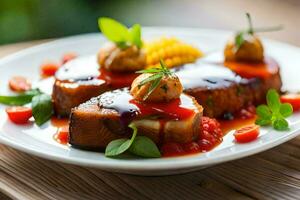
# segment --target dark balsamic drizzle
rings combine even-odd
[[[225,88],[237,83],[241,83],[242,84],[247,83],[247,80],[242,78],[229,69],[225,67],[219,65],[204,63],[200,63],[188,64],[181,67],[176,70],[176,74],[180,79],[183,85],[184,89],[190,89],[197,88],[210,89]]]
[[[96,56],[88,56],[84,57],[80,57],[68,62],[60,68],[57,72],[55,76],[55,78],[61,81],[78,82],[83,82],[95,80],[100,74],[99,70],[99,66],[96,59]]]
[[[130,94],[128,88],[124,88],[122,89],[114,90],[103,94],[100,96],[98,104],[100,108],[104,108],[116,110],[120,115],[120,121],[122,126],[127,127],[130,122],[139,114],[139,110],[137,106],[133,104],[129,103],[129,101],[133,98]]]
[[[124,89],[119,89],[108,92],[105,93],[99,96],[98,101],[98,106],[101,108],[112,109],[118,112],[120,116],[120,123],[126,130],[126,128],[129,124],[131,122],[136,119],[147,118],[147,119],[151,119],[153,118],[152,114],[154,114],[154,116],[159,118],[164,116],[155,116],[158,114],[157,113],[153,113],[149,115],[145,116],[137,105],[131,102],[133,99],[132,95],[130,93],[129,88],[122,88]],[[182,94],[180,97],[180,107],[192,110],[196,109],[196,107],[193,102],[192,98],[186,95]],[[157,107],[156,110],[159,113],[163,113],[165,111],[159,110]],[[145,106],[150,106],[146,104],[145,104]]]

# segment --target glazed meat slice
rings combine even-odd
[[[279,67],[274,60],[273,65],[274,69],[270,75],[264,78],[258,78],[244,79],[229,69],[223,66],[222,61],[222,56],[220,60],[213,58],[205,58],[194,64],[186,65],[180,68],[176,69],[176,73],[180,79],[184,88],[184,92],[194,97],[204,108],[204,115],[217,118],[221,117],[226,113],[233,113],[250,104],[256,105],[264,102],[267,90],[273,88],[279,91],[282,85],[280,75]],[[103,93],[113,89],[103,81],[98,79],[99,75],[98,65],[94,56],[77,59],[68,63],[60,69],[56,75],[56,82],[55,82],[52,95],[56,114],[60,116],[69,116],[71,109],[88,100]]]
[[[89,56],[87,57],[73,60],[67,63],[59,69],[55,76],[55,82],[53,86],[52,98],[54,105],[54,109],[57,116],[64,117],[69,116],[71,109],[77,106],[82,103],[88,101],[92,97],[97,96],[106,91],[112,89],[102,80],[98,79],[99,74],[97,61],[95,56]]]
[[[163,142],[178,142],[183,143],[192,141],[198,138],[200,130],[200,122],[202,115],[203,108],[196,102],[194,98],[184,94],[180,96],[182,104],[193,111],[191,116],[182,120],[166,120],[162,123],[160,119],[149,117],[141,117],[137,116],[132,119],[132,112],[136,108],[128,101],[133,98],[129,93],[128,89],[121,89],[110,92],[107,92],[73,109],[72,110],[70,120],[70,134],[69,143],[74,146],[79,148],[91,150],[101,150],[105,148],[110,141],[120,138],[127,138],[131,136],[131,131],[127,126],[131,118],[138,129],[138,134],[147,136],[152,139],[155,143],[160,144]]]
[[[91,77],[91,78],[86,80],[66,81],[55,80],[53,88],[52,98],[54,103],[54,110],[56,115],[61,117],[65,117],[69,116],[71,109],[88,100],[92,97],[97,96],[106,91],[110,89],[103,80],[96,79]]]
[[[257,105],[263,103],[268,89],[273,88],[280,91],[282,85],[279,70],[275,73],[264,79],[258,78],[244,79],[239,76],[229,69],[220,65],[213,64],[201,63],[201,65],[197,66],[188,65],[178,70],[177,75],[181,80],[184,87],[184,92],[194,97],[204,108],[204,115],[207,116],[217,118],[221,117],[226,113],[233,113],[250,104]]]

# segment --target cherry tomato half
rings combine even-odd
[[[41,74],[45,76],[51,76],[55,75],[56,71],[58,70],[60,66],[58,64],[52,63],[46,63],[42,65],[41,66]]]
[[[10,89],[16,92],[23,92],[27,91],[31,89],[31,84],[28,79],[24,78],[26,77],[19,76],[16,76],[12,77],[9,81],[9,85]]]
[[[32,117],[32,109],[27,107],[17,106],[12,106],[14,107],[10,107],[6,108],[6,112],[10,120],[16,124],[23,124],[27,123],[30,117]]]
[[[57,135],[56,133],[55,139],[61,144],[67,144],[69,139],[69,126],[64,126],[59,128],[58,127]]]
[[[282,95],[280,98],[281,102],[284,103],[290,103],[292,106],[294,111],[300,110],[300,94],[285,94],[287,95]]]
[[[62,64],[64,64],[70,61],[71,60],[76,58],[77,56],[77,54],[73,53],[67,53],[63,55],[62,60]]]
[[[241,128],[235,131],[234,135],[235,139],[238,143],[245,143],[250,142],[254,140],[258,137],[259,133],[259,126],[257,125],[250,125]]]

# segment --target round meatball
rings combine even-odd
[[[154,74],[146,73],[142,74],[136,78],[133,82],[131,86],[131,91],[130,91],[135,100],[139,101],[152,102],[167,102],[180,97],[181,94],[183,90],[183,87],[178,77],[174,75],[165,76],[163,77],[158,85],[148,97],[146,98],[147,93],[148,95],[149,89],[150,87],[153,82],[149,82],[141,86],[140,85],[141,82],[147,78],[148,78]]]
[[[245,40],[238,50],[237,50],[234,39],[232,39],[227,43],[224,51],[225,61],[232,61],[253,62],[262,62],[264,58],[264,51],[263,46],[260,40],[257,36],[248,34],[249,35],[245,35]]]
[[[143,69],[145,67],[146,63],[146,55],[144,51],[145,50],[140,49],[136,46],[134,45],[124,49],[119,48],[118,46],[113,43],[108,43],[102,48],[100,50],[98,54],[98,62],[101,67],[103,67],[107,70],[115,72],[131,72]]]

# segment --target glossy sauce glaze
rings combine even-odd
[[[236,83],[247,83],[248,80],[242,78],[235,73],[229,69],[225,67],[219,65],[203,63],[197,63],[185,65],[179,68],[175,69],[176,74],[179,78],[185,90],[186,89],[201,88],[210,89],[225,88],[230,86]]]
[[[251,78],[255,77],[266,78],[274,74],[278,73],[279,67],[278,63],[272,57],[265,57],[264,62],[260,63],[230,62],[223,62],[223,57],[212,54],[203,59],[199,62],[185,65],[174,70],[182,82],[185,88],[206,87],[212,89],[220,87],[220,86],[225,87],[233,83],[247,82],[247,80],[242,78]],[[96,79],[104,80],[106,83],[114,88],[119,88],[131,86],[132,81],[139,75],[135,73],[113,73],[101,68],[99,71],[99,66],[97,62],[96,56],[86,56],[77,58],[65,64],[58,70],[55,76],[57,80],[68,82],[78,82],[78,84],[88,82],[97,81]]]
[[[128,88],[116,90],[109,92],[105,93],[100,96],[99,103],[99,107],[106,108],[116,110],[120,115],[121,122],[124,127],[127,127],[134,119],[149,118],[161,119],[174,120],[182,120],[187,118],[193,115],[196,108],[191,98],[184,94],[180,96],[180,99],[176,99],[170,102],[166,103],[143,103],[135,101],[131,95]]]
[[[116,110],[121,116],[121,122],[125,128],[129,131],[127,127],[130,122],[136,118],[151,117],[155,117],[159,116],[159,120],[162,125],[165,123],[165,119],[178,120],[186,118],[192,114],[193,105],[186,100],[184,95],[179,99],[167,105],[169,106],[156,104],[142,104],[133,100],[127,89],[122,89],[111,92],[101,96],[99,100],[99,106]],[[204,117],[201,123],[202,129],[199,140],[185,144],[171,143],[173,144],[164,144],[160,146],[163,156],[167,157],[172,156],[186,155],[194,153],[205,152],[210,150],[221,143],[224,134],[231,130],[254,122],[256,117],[244,119],[235,116],[235,119],[227,120],[220,120],[220,123],[216,120]],[[223,66],[215,64],[201,63],[188,65],[175,69],[177,75],[182,81],[184,88],[194,88],[199,87],[208,89],[212,89],[228,87],[233,83],[247,83],[248,80],[242,78],[234,72]],[[119,87],[129,85],[136,75],[122,74],[115,74],[102,70],[98,70],[97,60],[91,61],[96,58],[89,58],[92,64],[78,72],[77,69],[70,69],[73,61],[69,62],[68,70],[64,69],[64,73],[57,73],[57,78],[64,80],[80,81],[85,80],[104,79],[113,85]],[[66,133],[56,134],[56,141],[62,141],[66,137]],[[84,66],[84,59],[88,58],[83,58],[81,67]],[[80,66],[79,62],[75,65]],[[88,68],[93,70],[85,70]],[[83,74],[81,71],[85,71]],[[57,138],[63,138],[58,140]]]
[[[87,56],[85,57],[80,57],[68,62],[59,69],[55,75],[56,79],[66,84],[69,83],[77,83],[78,85],[83,84],[97,84],[101,83],[105,80],[105,83],[113,88],[119,88],[131,86],[132,81],[139,75],[133,72],[129,73],[116,73],[110,72],[102,68],[99,69],[99,65],[97,62],[96,56]]]

